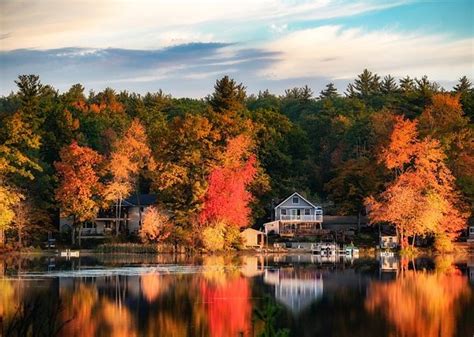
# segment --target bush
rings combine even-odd
[[[223,250],[225,245],[225,225],[222,223],[217,223],[204,229],[202,233],[202,238],[203,244],[205,249],[212,252]]]
[[[240,235],[240,229],[234,226],[227,226],[225,227],[224,238],[224,248],[227,250],[237,249],[238,250],[242,249],[243,245],[243,241]]]
[[[205,250],[212,252],[227,250],[241,249],[243,246],[243,242],[240,236],[240,231],[238,227],[231,225],[225,224],[227,223],[220,221],[206,227],[202,233],[202,239],[203,245]]]
[[[144,211],[142,225],[139,232],[139,236],[143,242],[147,243],[164,241],[171,235],[172,227],[169,217],[162,211],[157,208],[158,207],[152,206],[154,207],[149,207]]]
[[[445,233],[440,233],[435,236],[435,239],[434,246],[437,251],[444,254],[445,253],[452,253],[454,250],[454,246],[452,241],[450,237]]]

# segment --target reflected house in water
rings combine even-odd
[[[89,222],[84,224],[81,233],[82,239],[91,238],[100,239],[113,234],[116,230],[115,225],[119,224],[119,230],[123,232],[133,233],[137,233],[141,225],[141,219],[143,211],[148,207],[156,204],[157,196],[152,194],[143,194],[139,195],[134,195],[122,201],[121,214],[119,218],[116,211],[116,204],[107,209],[101,209],[94,221]],[[73,221],[73,217],[62,217],[61,215],[59,227],[61,233],[66,233],[72,231]]]
[[[242,266],[241,264],[240,270],[241,274],[245,276],[246,277],[253,277],[264,274],[265,268],[265,261],[263,256],[262,255],[258,255],[256,256],[245,256],[243,259]]]
[[[323,279],[321,274],[318,270],[310,269],[281,268],[279,269],[266,269],[264,275],[264,282],[275,287],[275,298],[278,300],[288,308],[295,314],[299,314],[301,312],[311,304],[323,296]]]
[[[380,256],[380,271],[383,272],[397,272],[399,268],[399,261],[398,257],[394,256]]]
[[[295,192],[277,205],[274,209],[274,221],[269,222],[264,224],[265,234],[273,234],[290,237],[297,236],[309,236],[317,234],[322,229],[323,215],[323,211],[321,207],[315,205],[298,193]]]
[[[474,284],[474,258],[472,255],[468,260],[467,264],[469,276],[469,279],[472,284]]]

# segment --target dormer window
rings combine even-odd
[[[293,196],[293,204],[298,204],[299,202],[299,198],[295,196],[294,198]]]

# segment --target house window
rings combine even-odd
[[[470,231],[469,231],[471,235],[474,235],[474,226],[472,226],[471,228],[470,226]]]
[[[297,197],[293,197],[293,204],[298,204],[299,202],[299,198]]]
[[[286,215],[287,213],[286,209],[281,209],[281,215]]]
[[[304,212],[305,215],[310,215],[310,209],[305,209]]]

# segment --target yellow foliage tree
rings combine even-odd
[[[121,219],[121,209],[123,199],[128,197],[133,190],[136,178],[141,170],[149,163],[151,154],[146,135],[145,129],[139,120],[135,118],[121,140],[120,138],[113,143],[113,151],[111,154],[108,169],[112,178],[105,186],[103,194],[106,201],[115,202],[116,206],[116,218]],[[116,222],[116,233],[118,236],[119,226],[118,219]]]

